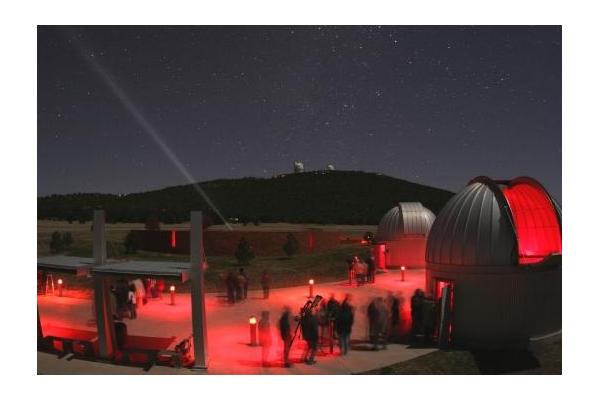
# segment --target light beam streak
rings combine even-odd
[[[223,222],[228,230],[233,230],[219,210],[181,162],[175,153],[162,138],[158,131],[154,127],[106,69],[101,66],[99,62],[89,55],[83,43],[78,39],[76,34],[69,35],[77,45],[79,51],[84,59],[92,69],[102,80],[109,88],[122,105],[142,128],[145,133],[152,138],[158,147],[167,157],[177,169],[201,196],[214,211]]]

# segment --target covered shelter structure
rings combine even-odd
[[[200,212],[192,212],[191,246],[189,262],[160,261],[123,261],[107,260],[103,210],[94,212],[94,227],[93,258],[86,258],[62,256],[38,257],[38,271],[56,271],[90,277],[93,282],[93,318],[97,327],[94,344],[88,334],[84,343],[85,353],[93,353],[94,358],[113,360],[118,351],[122,351],[117,344],[115,332],[115,307],[110,287],[118,280],[129,281],[140,278],[161,278],[183,282],[191,280],[192,321],[194,358],[194,368],[203,369],[207,367],[206,342],[206,320],[204,300],[204,270],[206,266],[202,246],[202,216]],[[44,334],[38,310],[38,342],[43,346],[48,344],[47,336]],[[72,351],[73,340],[80,342],[77,338],[50,337],[50,341],[58,340],[68,344]]]
[[[440,325],[440,331],[445,331],[453,344],[473,347],[525,347],[530,341],[561,333],[562,223],[561,208],[540,183],[531,178],[523,177],[510,180],[495,180],[485,177],[477,177],[471,181],[444,206],[431,228],[426,248],[426,287],[428,292],[439,300],[447,292],[447,321]]]
[[[376,265],[380,268],[421,267],[425,267],[425,250],[428,235],[436,216],[419,202],[400,202],[383,216],[379,223],[372,250]]]

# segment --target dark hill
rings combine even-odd
[[[379,174],[354,171],[313,171],[267,178],[220,179],[199,184],[226,218],[238,218],[243,221],[339,224],[377,224],[382,215],[398,201],[419,201],[436,214],[454,193],[448,191],[418,184]],[[90,220],[94,208],[105,208],[108,222],[145,222],[149,216],[158,216],[163,223],[188,221],[190,210],[204,210],[213,223],[220,223],[191,184],[152,191],[121,196],[104,194],[85,194],[55,195],[38,198],[38,219]]]

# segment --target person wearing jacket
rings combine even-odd
[[[350,345],[350,339],[352,327],[354,320],[354,310],[350,303],[350,297],[348,294],[341,305],[338,313],[338,317],[336,321],[336,331],[339,337],[339,341],[340,351],[341,355],[346,355],[349,349]]]

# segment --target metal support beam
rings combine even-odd
[[[94,210],[93,229],[93,252],[94,262],[96,266],[100,266],[105,264],[107,259],[106,252],[105,222],[105,215],[104,210]]]
[[[116,349],[116,343],[114,329],[114,324],[110,296],[111,296],[109,283],[107,279],[101,275],[96,275],[93,277],[94,299],[94,305],[98,336],[99,354],[99,358],[111,359]],[[105,264],[107,259],[106,252],[105,219],[103,210],[94,210],[93,233],[93,254],[95,266],[100,266]]]
[[[194,212],[191,212],[190,255],[191,268],[190,273],[191,283],[192,319],[195,360],[192,369],[208,369],[207,340],[206,315],[205,303],[204,272],[203,268],[205,261],[202,232],[202,212]]]
[[[93,279],[94,293],[94,301],[98,336],[99,358],[111,359],[115,353],[116,347],[116,340],[114,330],[114,324],[110,299],[110,286],[108,281],[105,277],[96,275]]]

